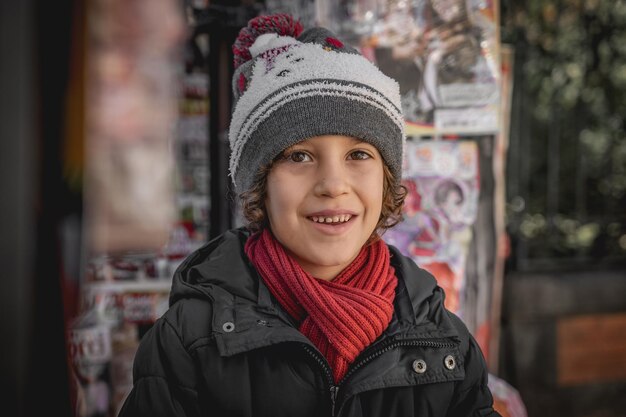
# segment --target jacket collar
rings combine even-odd
[[[312,346],[309,340],[297,330],[296,324],[274,298],[246,256],[243,248],[249,234],[244,228],[228,232],[205,245],[187,258],[176,271],[170,297],[170,305],[182,298],[209,298],[213,305],[212,332],[221,356],[229,356],[253,349],[287,341],[304,343]],[[397,340],[428,339],[458,339],[458,335],[443,306],[443,293],[432,276],[403,255],[395,248],[390,246],[392,264],[398,278],[392,321],[380,339],[393,338]]]

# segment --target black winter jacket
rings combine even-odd
[[[486,367],[480,350],[463,323],[443,307],[444,294],[430,275],[391,247],[391,261],[398,277],[394,315],[386,331],[358,357],[340,383],[334,384],[328,363],[310,341],[298,331],[294,322],[271,295],[242,250],[249,233],[239,229],[225,233],[189,256],[178,269],[174,277],[169,309],[142,338],[134,363],[134,386],[120,413],[120,417],[141,416],[272,416],[320,417],[325,416],[499,416],[492,408],[492,397],[487,385]]]

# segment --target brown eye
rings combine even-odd
[[[295,151],[286,156],[288,157],[285,158],[293,162],[306,162],[310,161],[310,159],[309,155],[304,152],[299,151]]]
[[[366,152],[358,150],[359,151],[355,151],[350,154],[350,158],[356,160],[365,160],[371,158],[371,156]]]

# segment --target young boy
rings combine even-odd
[[[358,53],[320,27],[303,32],[300,25],[284,14],[255,18],[241,32],[234,48],[236,69],[233,81],[236,104],[230,130],[232,180],[241,197],[248,227],[227,232],[188,257],[175,273],[168,311],[143,338],[135,359],[134,386],[119,416],[495,416],[482,353],[462,322],[443,307],[443,294],[433,277],[381,240],[379,233],[399,220],[405,191],[400,184],[404,135],[398,85]]]

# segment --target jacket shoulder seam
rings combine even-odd
[[[469,340],[471,334],[467,326],[457,315],[453,313],[446,309],[447,314],[458,333],[461,338],[467,341]]]
[[[195,338],[187,343],[185,343],[181,335],[167,317],[162,317],[167,324],[177,336],[181,344],[187,353],[187,354],[191,356],[191,352],[201,346],[210,344],[215,338],[215,335],[202,336]]]
[[[209,345],[215,340],[215,336],[214,335],[211,335],[207,336],[199,337],[189,344],[188,349],[191,350],[195,350],[201,347]]]
[[[168,325],[175,334],[179,340],[179,341],[183,347],[184,346],[183,339],[181,335],[173,324],[168,318],[167,316],[163,316],[163,318],[164,322]]]

